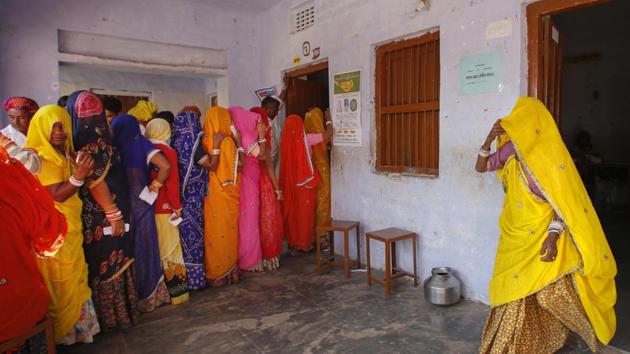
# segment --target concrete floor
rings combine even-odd
[[[58,348],[61,353],[270,353],[476,353],[487,312],[486,305],[464,301],[452,307],[442,308],[425,303],[421,287],[413,288],[410,282],[398,279],[391,299],[385,299],[382,286],[374,285],[371,289],[366,285],[366,272],[353,272],[350,283],[345,282],[340,268],[320,275],[315,272],[314,255],[296,258],[286,257],[282,259],[281,268],[273,273],[248,275],[239,285],[207,289],[192,294],[190,302],[176,306],[165,306],[142,317],[137,325],[131,330],[97,335],[94,344]],[[580,353],[589,351],[581,341],[572,337],[562,353]],[[617,353],[614,349],[603,348],[602,353]]]

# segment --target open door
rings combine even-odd
[[[287,96],[286,109],[287,115],[296,114],[303,118],[308,109],[314,107],[319,107],[325,110],[326,101],[326,97],[323,96],[327,93],[328,87],[324,83],[298,78],[291,78],[290,88],[287,92]]]
[[[554,118],[558,126],[560,126],[560,108],[562,67],[563,59],[562,42],[560,33],[554,25],[550,16],[546,16],[542,18],[541,25],[542,40],[541,47],[542,60],[541,64],[543,78],[541,88],[538,92],[538,97],[546,106]]]

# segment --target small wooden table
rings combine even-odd
[[[36,324],[31,330],[24,334],[19,336],[0,343],[0,353],[14,349],[15,347],[24,343],[29,339],[34,336],[43,331],[46,335],[47,347],[47,354],[56,354],[56,349],[54,339],[54,325],[53,318],[47,315],[43,320]]]
[[[368,232],[366,234],[366,245],[367,273],[368,285],[371,286],[372,280],[385,287],[385,292],[386,296],[391,296],[392,292],[392,279],[407,276],[414,278],[414,287],[418,287],[417,272],[417,262],[416,257],[417,235],[416,233],[396,228],[389,228],[383,230]],[[385,243],[385,279],[374,278],[371,273],[370,244],[370,239]],[[398,268],[396,257],[396,242],[401,240],[411,239],[413,242],[413,274],[408,272],[403,271]]]
[[[317,269],[318,273],[321,273],[321,234],[326,232],[329,236],[329,249],[330,253],[326,263],[330,265],[337,265],[334,259],[335,255],[334,248],[334,231],[343,232],[344,240],[344,256],[343,263],[345,278],[348,281],[350,277],[349,260],[350,260],[349,253],[349,232],[353,229],[355,229],[356,233],[357,259],[355,267],[360,268],[360,240],[359,231],[360,223],[357,221],[332,220],[331,225],[319,228],[317,231],[316,244],[316,255]]]

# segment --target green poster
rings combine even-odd
[[[490,52],[461,58],[459,64],[459,72],[461,93],[464,95],[498,92],[500,81],[500,58],[498,52]]]
[[[334,75],[334,94],[340,94],[358,92],[360,91],[360,71],[353,71]]]

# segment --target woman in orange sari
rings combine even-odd
[[[332,124],[327,124],[326,132],[318,134],[306,134],[304,130],[304,123],[298,115],[289,115],[286,120],[281,142],[281,163],[280,184],[284,193],[283,215],[284,229],[292,255],[298,255],[300,251],[307,252],[312,249],[315,223],[315,213],[317,189],[320,183],[320,177],[311,159],[312,151],[312,146],[319,144],[332,136]]]
[[[232,122],[229,112],[221,107],[212,107],[206,114],[204,120],[204,129],[203,146],[210,156],[209,191],[204,203],[204,212],[205,222],[204,227],[205,261],[206,275],[211,284],[217,286],[233,283],[238,283],[240,279],[237,263],[238,257],[238,228],[239,206],[239,156],[236,143],[232,136],[231,127]]]
[[[330,160],[328,148],[330,141],[325,139],[323,142],[313,146],[313,152],[312,156],[313,162],[321,178],[321,183],[317,190],[317,200],[315,221],[317,237],[327,236],[327,234],[320,231],[322,227],[330,226],[331,222],[331,194],[330,171]],[[325,132],[324,113],[318,108],[313,108],[306,114],[304,124],[306,133],[320,134]],[[326,237],[323,237],[322,245],[327,245],[328,241]],[[330,113],[327,111],[327,115]]]

